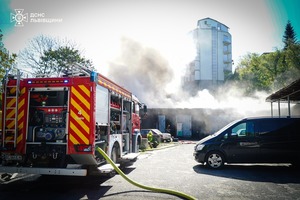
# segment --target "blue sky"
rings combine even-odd
[[[284,29],[286,25],[288,20],[290,20],[295,32],[297,36],[297,40],[300,41],[300,11],[299,13],[300,1],[298,0],[268,0],[267,3],[269,10],[273,19],[273,23],[276,28],[275,30],[278,32],[279,36],[282,40],[283,32],[284,34]]]
[[[116,59],[120,53],[120,41],[122,37],[130,38],[146,46],[156,49],[172,64],[178,63],[183,64],[191,57],[184,55],[191,52],[184,48],[185,37],[186,33],[196,28],[197,20],[210,17],[228,26],[232,37],[233,58],[236,64],[242,56],[249,52],[254,53],[261,53],[274,50],[276,48],[282,48],[282,38],[286,22],[290,19],[299,40],[300,34],[300,12],[296,10],[300,5],[300,1],[296,0],[209,0],[114,0],[89,0],[85,1],[73,0],[0,0],[0,27],[4,34],[4,45],[12,52],[16,53],[25,48],[29,40],[41,34],[72,40],[82,48],[87,58],[91,59],[104,75],[109,62]],[[43,18],[61,20],[60,22],[50,23],[42,23],[24,22],[24,27],[15,27],[15,23],[10,21],[10,14],[15,14],[15,9],[24,9],[23,14],[28,13],[30,18],[31,13],[43,14]]]
[[[10,0],[0,0],[0,17],[1,15],[0,22],[0,27],[3,33],[8,34],[10,33],[8,32],[14,28],[12,27],[14,27],[12,23],[10,23],[10,12],[12,11],[9,4],[10,4]]]

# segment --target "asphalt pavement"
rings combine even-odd
[[[185,193],[198,199],[219,200],[230,200],[234,199],[239,200],[294,200],[300,199],[300,171],[292,168],[288,165],[245,164],[225,165],[223,169],[219,170],[212,170],[196,162],[193,157],[193,151],[196,141],[180,141],[178,142],[161,144],[158,148],[142,152],[135,163],[122,171],[131,179],[141,184],[152,187],[169,189]],[[167,199],[176,200],[181,198],[175,195],[154,192],[137,187],[131,184],[119,175],[109,178],[103,179],[99,178],[93,179],[81,177],[41,176],[36,175],[29,176],[8,184],[0,184],[0,199],[15,199],[72,200],[76,199],[85,200],[113,200],[117,199],[128,200],[146,200]]]

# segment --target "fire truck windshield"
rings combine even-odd
[[[30,95],[30,106],[66,106],[67,104],[68,95],[67,91],[32,91]]]

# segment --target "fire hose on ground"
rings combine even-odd
[[[194,197],[181,192],[173,190],[160,188],[156,188],[148,186],[143,185],[134,181],[126,176],[115,164],[109,157],[101,148],[97,147],[96,150],[110,163],[118,174],[122,176],[125,180],[134,185],[143,189],[149,190],[152,191],[161,193],[165,193],[173,195],[184,198],[188,200],[196,200],[196,198]]]

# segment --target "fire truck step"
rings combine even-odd
[[[57,175],[76,176],[87,176],[87,170],[85,169],[74,169],[56,168],[40,168],[22,167],[14,167],[0,166],[0,170],[1,172],[12,173],[31,174],[51,175]]]
[[[140,154],[141,153],[130,153],[123,155],[121,159],[124,160],[133,160],[137,158]]]
[[[84,165],[78,164],[68,164],[66,168],[69,169],[82,169],[82,166]]]
[[[113,170],[114,172],[114,170],[113,166],[109,164],[104,164],[106,165],[103,165],[99,167],[98,166],[98,170],[102,173],[111,173]],[[120,165],[121,164],[117,164],[115,165],[119,167]]]

